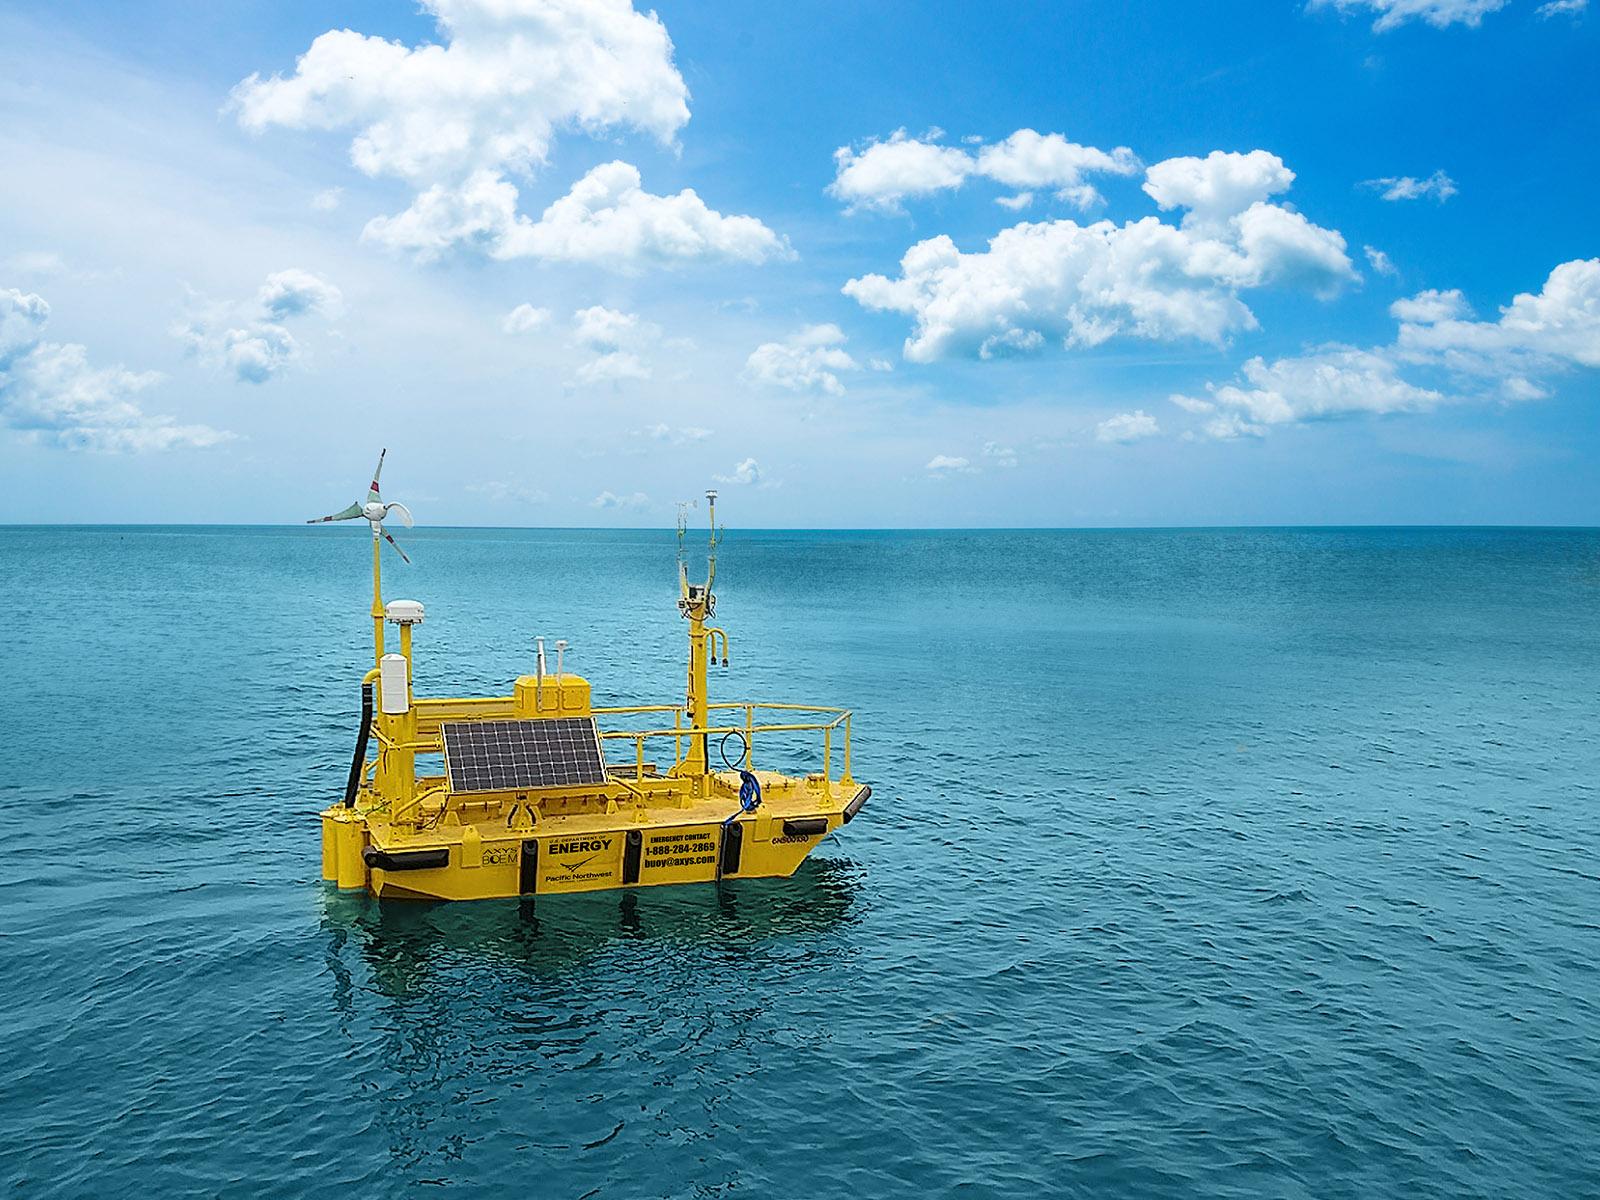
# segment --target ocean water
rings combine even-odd
[[[321,883],[315,812],[342,789],[369,647],[366,537],[343,529],[0,529],[0,642],[6,751],[0,765],[0,1182],[16,1196],[640,1197],[1544,1197],[1600,1194],[1600,701],[1600,533],[1514,530],[1304,530],[998,533],[729,533],[721,560],[718,619],[731,633],[732,665],[712,676],[715,696],[851,705],[858,776],[875,787],[863,817],[825,842],[794,880],[461,906],[378,905]],[[417,643],[419,691],[500,691],[531,664],[533,636],[563,637],[603,703],[678,697],[684,657],[670,534],[416,529],[407,540],[416,565],[388,564],[388,593],[428,603]],[[798,764],[814,746],[772,747]]]

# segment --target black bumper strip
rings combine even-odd
[[[637,883],[640,875],[642,851],[642,831],[629,829],[626,833],[622,869],[622,881],[625,885]]]
[[[389,871],[402,871],[438,868],[447,866],[449,862],[449,848],[445,848],[399,851],[387,851],[369,846],[363,852],[363,859],[369,867]]]
[[[807,836],[827,832],[828,822],[825,817],[815,817],[812,818],[786,819],[783,823],[783,831],[786,836]]]
[[[717,878],[738,874],[742,851],[742,827],[736,820],[723,825]]]
[[[521,895],[532,895],[536,893],[539,843],[536,839],[527,839],[522,842],[519,869],[519,891]]]
[[[860,811],[872,794],[871,786],[863,785],[861,789],[857,794],[846,806],[843,813],[843,821],[848,824]]]

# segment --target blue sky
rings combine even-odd
[[[674,2],[641,11],[617,0],[431,0],[426,4],[0,4],[0,521],[292,521],[345,503],[384,444],[390,490],[431,524],[665,525],[677,500],[718,486],[732,524],[776,526],[1014,526],[1370,522],[1599,523],[1600,239],[1594,219],[1600,136],[1600,13],[1574,0],[1329,0],[1275,3],[720,5]]]

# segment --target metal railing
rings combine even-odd
[[[832,707],[771,702],[724,701],[707,704],[707,709],[713,711],[743,711],[744,724],[715,724],[699,727],[685,725],[686,707],[681,705],[649,705],[592,708],[596,719],[608,716],[633,716],[660,713],[673,714],[673,726],[638,730],[619,729],[600,732],[602,740],[634,740],[634,780],[646,778],[645,744],[649,739],[674,739],[675,769],[685,761],[684,739],[693,737],[741,734],[744,746],[743,769],[753,769],[756,734],[822,732],[822,776],[825,784],[832,784],[832,757],[834,732],[843,728],[843,757],[841,781],[851,780],[851,710]],[[823,714],[828,720],[756,723],[755,714],[759,711]]]
[[[684,743],[687,738],[741,735],[743,746],[743,770],[753,770],[756,734],[770,735],[818,732],[822,734],[821,775],[825,786],[831,786],[834,732],[843,729],[843,758],[840,782],[851,783],[851,710],[833,707],[769,702],[724,701],[707,704],[708,711],[743,712],[743,724],[714,724],[699,728],[685,723],[687,708],[683,705],[646,705],[591,708],[594,718],[673,714],[673,727],[600,730],[601,741],[634,741],[633,782],[621,774],[612,774],[610,779],[643,800],[645,794],[637,785],[647,778],[645,748],[647,740],[674,739],[674,769],[685,763]],[[442,736],[433,730],[407,742],[391,738],[375,725],[371,734],[383,750],[438,754],[442,749]],[[376,807],[378,811],[388,810],[393,820],[401,820],[420,809],[423,801],[448,794],[448,788],[437,784],[424,788],[398,805],[392,797]],[[822,715],[826,720],[756,723],[757,711]],[[364,762],[359,780],[363,792],[374,788],[378,757]],[[608,768],[626,768],[627,764],[607,761]]]

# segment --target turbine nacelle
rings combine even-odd
[[[414,526],[414,521],[407,507],[399,502],[368,502],[362,506],[361,517],[375,524],[379,523],[387,517],[391,511],[398,511],[401,522],[408,528]]]

